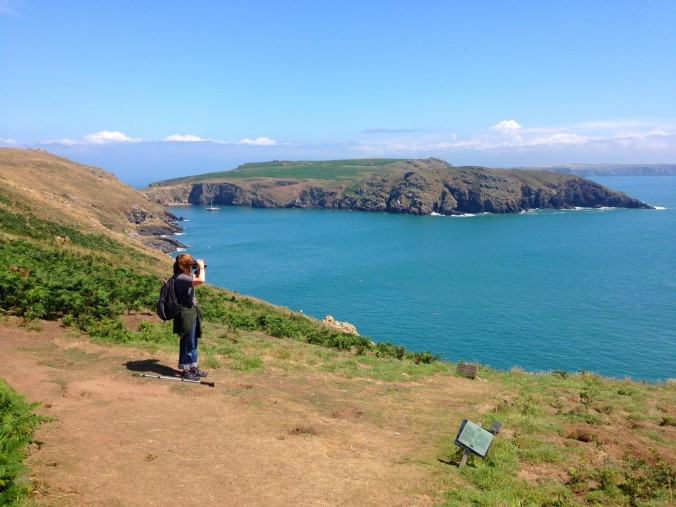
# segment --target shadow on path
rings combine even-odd
[[[144,359],[146,360],[130,361],[124,363],[128,370],[136,372],[151,372],[165,376],[177,376],[177,370],[159,363],[157,359]]]

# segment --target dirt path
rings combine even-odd
[[[68,334],[55,323],[43,322],[41,331],[28,331],[12,321],[0,324],[0,365],[3,377],[14,389],[43,404],[39,412],[58,419],[38,428],[35,439],[43,443],[32,448],[27,464],[38,487],[35,499],[41,505],[162,506],[173,504],[240,506],[431,506],[442,500],[441,491],[450,488],[448,466],[440,461],[450,459],[438,442],[451,441],[460,420],[481,410],[481,404],[492,398],[490,383],[454,378],[432,378],[423,382],[387,383],[316,373],[291,374],[266,368],[252,375],[221,368],[210,372],[216,388],[132,376],[135,370],[164,373],[174,366],[175,357],[148,354],[131,348],[101,346]]]

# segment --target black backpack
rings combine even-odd
[[[163,321],[171,320],[181,313],[181,307],[176,296],[174,286],[175,278],[173,275],[170,279],[164,282],[160,292],[159,298],[156,306],[157,314]]]

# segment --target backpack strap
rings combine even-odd
[[[179,293],[179,292],[175,290],[175,292],[176,298],[179,304],[179,305],[184,306],[190,308],[193,306],[191,301],[190,301],[186,304],[183,300],[184,293]],[[176,290],[176,281],[178,277],[181,273],[176,273],[173,275],[174,281],[174,287]]]

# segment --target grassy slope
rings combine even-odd
[[[165,180],[151,184],[165,186],[180,184],[216,181],[225,179],[229,180],[280,179],[304,179],[322,181],[339,181],[346,182],[358,180],[376,173],[385,177],[389,175],[410,171],[412,167],[407,159],[347,159],[330,161],[278,161],[244,164],[235,169]],[[530,169],[491,169],[503,177],[508,179],[516,175],[525,181],[535,185],[539,183],[558,184],[571,178],[571,174],[543,171],[536,172]],[[471,179],[474,172],[487,169],[479,166],[454,167],[450,177],[460,183],[464,177]],[[431,165],[444,172],[450,167],[445,162],[430,158]]]
[[[488,400],[481,423],[503,422],[503,432],[494,442],[486,460],[472,459],[465,469],[447,468],[447,505],[668,505],[675,474],[674,465],[676,434],[676,389],[673,383],[655,385],[603,378],[587,373],[568,374],[563,372],[532,374],[521,371],[499,372],[481,367],[480,376],[494,385],[495,398]],[[27,192],[0,186],[0,311],[21,316],[28,327],[37,318],[61,319],[65,325],[78,326],[96,339],[114,343],[175,346],[169,326],[147,323],[130,330],[121,315],[152,306],[161,274],[170,265],[167,258],[158,266],[156,253],[131,246],[125,238],[89,220],[76,220],[72,216],[85,216],[87,211],[51,208],[48,215],[35,217],[34,210],[50,207],[37,193]],[[313,361],[303,366],[350,378],[368,378],[387,383],[410,382],[432,376],[456,375],[454,365],[436,361],[432,355],[412,355],[392,344],[372,345],[369,340],[338,333],[289,310],[212,287],[201,287],[198,296],[205,309],[209,325],[202,351],[208,368],[266,369],[266,361],[255,351],[275,336],[276,364],[287,363],[289,368],[298,368],[297,352],[304,342],[323,345],[333,351],[320,363]],[[451,433],[437,442],[441,453],[456,461],[459,457]],[[47,166],[37,173],[43,181],[55,177]],[[53,235],[70,235],[69,244],[54,242]],[[115,282],[121,277],[129,281],[123,288]]]
[[[233,170],[223,171],[166,180],[156,183],[164,186],[187,183],[195,183],[223,179],[291,178],[297,179],[334,180],[351,180],[372,173],[375,169],[380,171],[395,168],[403,160],[393,159],[357,159],[353,160],[319,161],[278,161],[258,163],[250,163],[244,164]]]

